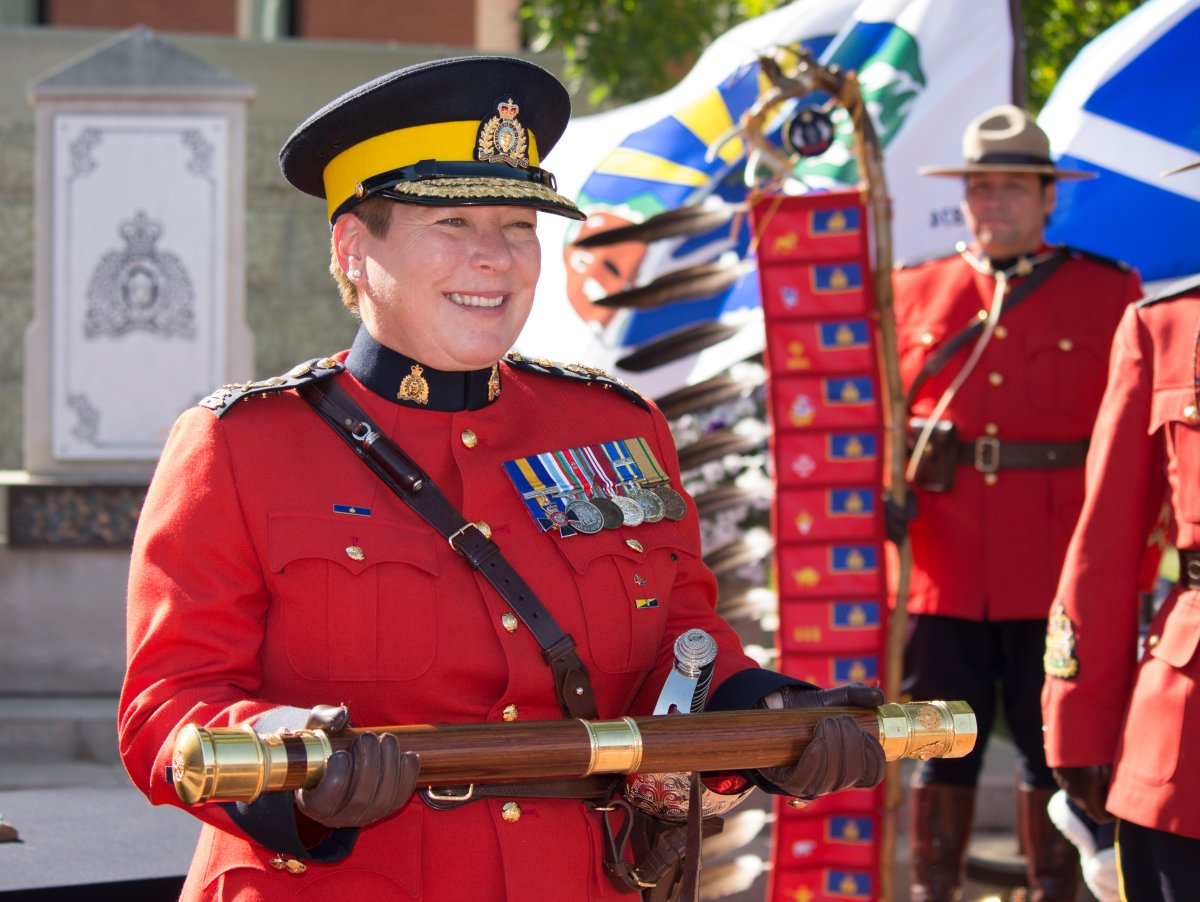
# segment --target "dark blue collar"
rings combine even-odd
[[[499,380],[498,367],[469,371],[441,371],[428,367],[377,342],[361,325],[345,362],[348,371],[375,394],[401,405],[422,409],[450,412],[479,409],[492,403],[499,394]]]

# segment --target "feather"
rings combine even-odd
[[[713,262],[695,265],[668,273],[647,284],[598,298],[592,302],[597,306],[607,308],[653,308],[677,301],[709,297],[727,290],[753,266],[745,261],[730,262]]]
[[[609,245],[631,241],[647,243],[668,238],[689,237],[706,233],[732,221],[736,215],[746,210],[746,204],[723,204],[717,205],[707,204],[670,209],[650,217],[641,223],[618,226],[613,228],[594,232],[580,238],[573,243],[574,247],[584,248]]]
[[[617,367],[632,372],[642,372],[700,351],[726,340],[739,332],[741,328],[712,321],[704,321],[681,328],[642,345],[615,363]]]

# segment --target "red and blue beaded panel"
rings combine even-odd
[[[824,686],[882,679],[887,616],[880,495],[883,473],[883,423],[867,211],[857,190],[788,197],[769,195],[758,198],[752,208],[765,323],[772,467],[776,490],[772,513],[779,614],[777,642],[781,672]],[[841,792],[798,809],[777,803],[771,900],[875,899],[878,894],[882,794],[879,789]]]

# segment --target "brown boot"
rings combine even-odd
[[[961,897],[966,853],[973,821],[975,788],[932,784],[911,786],[911,825],[910,832],[911,854],[911,902],[955,902]]]
[[[1058,831],[1047,814],[1047,803],[1056,790],[1018,787],[1018,824],[1022,844],[1027,860],[1029,902],[1075,902],[1079,890],[1080,878],[1079,854],[1075,846]]]

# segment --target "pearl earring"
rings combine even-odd
[[[347,276],[352,280],[360,278],[362,275],[362,270],[356,267],[347,270]]]

